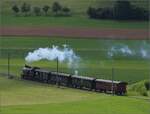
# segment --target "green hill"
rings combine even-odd
[[[149,114],[150,110],[149,106],[150,104],[148,101],[149,100],[137,99],[124,96],[113,96],[106,94],[92,92],[80,90],[61,87],[59,89],[57,86],[53,86],[45,84],[35,83],[37,82],[26,81],[15,79],[10,80],[5,77],[0,76],[0,86],[1,102],[0,113],[3,114],[56,114],[107,114]]]

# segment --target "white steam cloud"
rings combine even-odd
[[[73,67],[74,68],[78,67],[78,63],[80,59],[80,57],[75,54],[73,50],[74,49],[69,48],[65,43],[63,46],[63,48],[59,48],[58,46],[54,46],[53,44],[52,48],[46,47],[48,48],[40,48],[36,50],[32,51],[34,52],[29,52],[27,56],[26,55],[25,60],[29,63],[36,61],[45,60],[43,59],[51,61],[58,59],[59,62],[65,62],[67,63],[69,67]]]
[[[119,54],[125,56],[133,55],[135,53],[133,52],[132,51],[128,46],[124,45],[114,45],[116,46],[112,46],[110,50],[109,49],[108,54],[111,58],[112,57]]]
[[[137,57],[145,59],[150,59],[150,44],[149,44],[145,42],[143,43],[140,44],[142,45],[137,45],[137,46],[133,48],[129,48],[129,46],[124,44],[116,44],[112,46],[112,47],[108,49],[108,54],[107,52],[108,57],[112,58],[113,57],[118,56],[133,57]]]

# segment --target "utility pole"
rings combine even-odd
[[[56,60],[57,62],[57,84],[59,88],[59,76],[58,74],[59,70],[58,72],[59,68],[58,70],[59,65],[59,61],[57,56]]]
[[[2,110],[1,102],[2,98],[1,99],[2,96],[0,92],[0,114]]]
[[[10,77],[10,53],[8,53],[8,72],[7,73],[9,79]]]
[[[113,82],[114,78],[114,68],[112,68],[112,95],[114,95],[114,80]]]

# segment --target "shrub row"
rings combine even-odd
[[[132,5],[131,4],[129,1],[123,1],[117,0],[119,1],[115,1],[117,2],[115,3],[113,8],[97,8],[89,7],[87,11],[87,13],[90,18],[99,19],[108,19],[123,20],[149,20],[149,14],[148,10],[146,10],[142,8],[137,7]]]
[[[64,7],[60,4],[58,2],[54,2],[51,7],[47,5],[42,6],[44,7],[33,6],[33,7],[29,4],[28,3],[24,3],[20,6],[16,5],[16,3],[13,7],[12,5],[12,10],[16,16],[21,15],[25,16],[29,16],[34,14],[34,15],[38,16],[43,15],[47,16],[50,11],[51,11],[54,16],[71,16],[71,12],[70,8],[66,7]],[[33,14],[32,13],[33,11]]]

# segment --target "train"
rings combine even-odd
[[[22,68],[21,78],[25,80],[29,80],[44,83],[51,84],[55,85],[68,87],[72,88],[76,88],[86,90],[98,92],[111,93],[118,95],[125,95],[127,91],[127,82],[119,81],[107,80],[94,78],[92,77],[82,76],[74,75],[66,73],[56,72],[50,71],[43,69],[42,69],[38,67],[33,67],[26,65]]]

